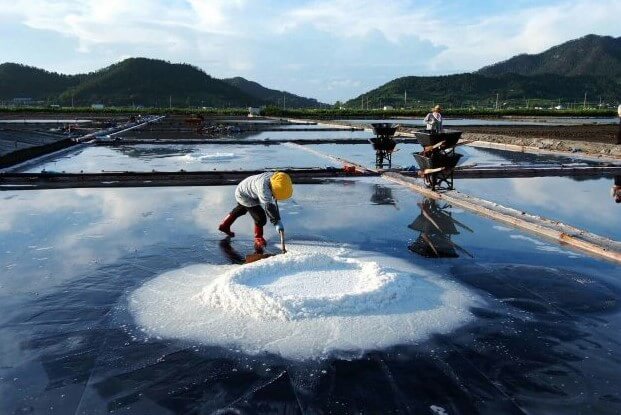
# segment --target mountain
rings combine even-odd
[[[315,99],[302,97],[288,92],[271,89],[265,87],[256,82],[250,81],[242,77],[233,77],[235,78],[222,79],[227,83],[260,100],[270,103],[279,107],[283,105],[283,97],[286,106],[294,108],[316,108],[321,106],[322,104]]]
[[[417,106],[418,101],[425,105],[438,102],[446,104],[465,106],[488,106],[495,103],[497,95],[500,103],[525,105],[526,100],[537,100],[559,102],[583,102],[585,93],[588,100],[615,103],[621,100],[621,38],[590,35],[585,37],[567,42],[536,55],[519,55],[503,62],[485,67],[476,72],[444,76],[430,76],[426,77],[410,76],[396,79],[348,101],[345,105],[360,108],[368,100],[370,108],[382,105],[403,106],[405,93],[407,90],[408,106]]]
[[[521,54],[502,62],[487,66],[476,72],[480,74],[493,76],[509,74],[532,75],[552,74],[564,76],[592,76],[621,79],[621,37],[616,38],[608,36],[587,35],[581,38],[569,41],[538,54]]]
[[[12,63],[4,63],[0,65],[0,99],[26,98],[30,97],[39,100],[55,99],[64,91],[76,85],[80,82],[80,76],[70,75],[64,75],[39,69],[34,67]]]
[[[199,68],[186,64],[175,64],[160,60],[141,58],[130,58],[94,72],[77,75],[63,75],[24,65],[9,63],[0,64],[0,101],[10,101],[16,98],[30,98],[34,101],[65,104],[86,105],[101,103],[111,106],[137,105],[166,107],[171,104],[175,106],[242,107],[267,105],[279,102],[273,97],[285,95],[288,107],[315,107],[320,105],[316,100],[301,97],[285,92],[275,91],[241,78],[233,78],[226,81],[212,77]]]
[[[218,79],[213,78],[198,68],[187,64],[174,64],[159,60],[140,58],[131,58],[90,74],[76,86],[62,93],[60,97],[63,102],[67,102],[73,94],[75,100],[82,103],[99,102],[118,105],[168,106],[170,102],[174,106],[216,106],[220,107],[233,106],[241,107],[256,104],[257,99]]]

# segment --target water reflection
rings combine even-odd
[[[613,185],[611,191],[612,196],[614,201],[617,203],[621,203],[621,176],[615,176],[614,178]]]
[[[391,205],[398,209],[396,201],[393,195],[392,188],[385,186],[380,185],[376,183],[373,187],[373,193],[370,199],[371,203],[378,205]]]
[[[617,205],[610,200],[611,190],[611,178],[592,176],[577,177],[502,178],[494,179],[474,179],[460,180],[459,188],[462,192],[526,212],[562,222],[614,240],[621,241],[621,217]]]
[[[420,209],[420,214],[408,227],[413,230],[419,232],[417,239],[408,246],[409,250],[424,257],[431,258],[459,258],[458,250],[471,258],[474,258],[468,251],[456,244],[451,240],[452,236],[460,234],[458,227],[471,233],[474,231],[466,225],[453,218],[450,210],[451,205],[433,200],[426,197],[422,202],[417,203]]]
[[[240,226],[232,243],[237,256],[228,256],[216,226],[233,201],[232,187],[169,189],[91,189],[52,191],[10,192],[0,193],[0,413],[162,413],[236,413],[430,413],[442,411],[453,414],[490,413],[620,413],[621,353],[621,324],[618,266],[584,256],[569,259],[564,251],[542,251],[526,240],[513,238],[519,231],[500,231],[492,221],[429,201],[399,187],[368,179],[299,186],[293,202],[281,206],[292,240],[312,240],[319,244],[349,244],[405,258],[485,295],[486,303],[472,310],[477,319],[472,325],[451,334],[434,336],[427,342],[373,351],[360,356],[296,363],[268,354],[249,356],[232,349],[209,347],[169,339],[147,338],[126,311],[126,294],[166,271],[198,263],[222,264],[239,263],[243,253],[253,250],[250,226]],[[428,261],[399,247],[411,237],[412,209],[420,210],[416,228],[455,239],[476,258],[470,259],[451,243],[447,246],[462,257],[447,261]],[[609,204],[610,178],[601,183],[585,182]],[[559,189],[570,206],[574,197],[568,186]]]

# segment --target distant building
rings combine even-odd
[[[12,99],[12,104],[18,106],[29,106],[33,104],[34,104],[34,102],[32,98],[26,97],[18,97]]]
[[[248,117],[253,117],[260,116],[261,109],[256,107],[248,107]]]
[[[101,110],[105,108],[104,104],[91,104],[91,109],[97,110]]]
[[[393,110],[394,108],[393,106],[387,105],[383,107],[383,110],[386,111]]]

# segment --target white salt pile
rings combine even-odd
[[[221,153],[217,152],[215,153],[190,153],[180,157],[181,160],[187,162],[203,161],[207,162],[214,161],[219,161],[232,160],[238,157],[233,153]]]
[[[471,320],[468,309],[476,298],[456,284],[441,279],[407,262],[379,254],[340,248],[303,245],[290,245],[288,254],[276,256],[247,265],[196,265],[165,273],[139,288],[130,298],[130,308],[139,323],[150,335],[178,338],[239,349],[252,354],[267,352],[277,353],[287,358],[304,359],[322,357],[334,351],[363,351],[423,340],[433,333],[446,333]]]

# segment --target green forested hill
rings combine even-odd
[[[248,94],[265,102],[281,107],[283,106],[283,99],[286,106],[294,108],[318,108],[321,104],[315,99],[302,97],[285,91],[280,91],[267,88],[255,82],[246,79],[242,77],[236,77],[234,78],[222,79],[231,85],[236,87]]]
[[[257,104],[256,99],[220,80],[213,78],[198,68],[185,64],[174,64],[159,60],[140,58],[131,58],[90,74],[75,87],[64,92],[60,97],[63,102],[67,102],[73,93],[74,100],[85,103],[98,102],[113,105],[126,105],[167,106],[171,100],[173,106],[216,106],[220,107],[233,106],[246,106]]]
[[[76,85],[80,82],[80,76],[64,75],[47,71],[33,67],[14,63],[4,63],[0,65],[0,99],[25,98],[35,98],[40,100],[55,99],[64,91]]]
[[[165,107],[170,105],[178,107],[196,106],[219,107],[239,107],[269,105],[277,102],[276,95],[282,97],[283,92],[271,90],[251,81],[222,80],[211,77],[199,68],[186,64],[175,64],[160,60],[141,58],[131,58],[92,73],[77,75],[63,75],[28,66],[10,63],[0,64],[0,101],[10,101],[16,98],[31,98],[36,101],[44,101],[48,103],[70,104],[72,99],[75,105],[89,105],[93,103],[101,103],[112,106],[123,106],[136,105]],[[319,105],[316,100],[304,98],[285,92],[288,107],[311,107]]]
[[[567,42],[536,55],[519,55],[503,62],[483,68],[476,72],[445,76],[416,77],[412,76],[398,78],[347,102],[347,106],[360,108],[368,98],[369,106],[390,105],[402,107],[404,103],[404,92],[409,97],[408,106],[416,106],[418,100],[427,104],[433,102],[464,106],[487,106],[495,104],[497,95],[500,103],[524,106],[527,101],[534,100],[568,103],[573,102],[583,102],[586,93],[588,102],[595,103],[601,102],[615,104],[621,100],[621,39],[605,36],[588,35],[582,38]]]
[[[482,68],[477,72],[480,74],[493,76],[510,74],[531,75],[552,74],[564,76],[592,76],[616,79],[621,83],[621,37],[617,38],[606,36],[589,35],[578,39],[572,40],[551,48],[541,53],[530,55],[526,54],[518,55],[502,62]]]
[[[426,77],[404,77],[396,79],[347,102],[347,106],[360,107],[363,100],[369,100],[369,105],[377,107],[381,105],[403,106],[405,93],[407,90],[408,106],[414,106],[417,101],[441,103],[463,106],[480,105],[488,105],[496,100],[497,94],[501,102],[517,102],[523,104],[527,100],[535,99],[568,102],[582,102],[586,91],[588,99],[615,102],[621,97],[621,85],[604,78],[592,77],[566,77],[551,75],[526,76],[511,74],[499,76],[486,76],[478,74],[459,74],[457,75]]]

